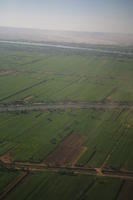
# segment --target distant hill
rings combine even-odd
[[[128,34],[108,33],[104,33],[86,32],[66,31],[60,31],[44,30],[32,29],[20,28],[0,27],[0,40],[18,40],[25,41],[44,42],[60,42],[77,43],[96,44],[115,45],[120,45],[129,46],[133,45],[133,34]]]

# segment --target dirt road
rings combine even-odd
[[[131,103],[126,102],[121,103],[115,102],[111,103],[107,102],[72,102],[62,102],[60,103],[38,103],[26,105],[27,104],[19,105],[6,105],[0,104],[0,112],[12,112],[16,111],[20,112],[27,111],[27,112],[34,111],[41,111],[54,110],[58,110],[75,109],[88,109],[90,108],[99,110],[100,109],[110,110],[113,109],[133,109],[133,102]]]
[[[16,170],[30,172],[39,172],[48,171],[62,173],[66,173],[81,174],[97,176],[106,177],[118,178],[126,180],[133,180],[133,171],[115,170],[103,168],[101,171],[101,172],[99,175],[97,168],[80,167],[74,166],[49,166],[45,164],[40,163],[40,164],[35,163],[19,162],[13,162],[15,163],[4,164],[5,167],[12,170],[14,169]]]

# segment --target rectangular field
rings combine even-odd
[[[81,135],[72,133],[60,143],[58,147],[48,156],[45,162],[46,163],[51,166],[68,166],[75,165],[73,164],[77,162],[76,161],[86,149],[85,147],[81,146],[83,141],[81,140],[83,139]]]

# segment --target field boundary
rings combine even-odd
[[[54,172],[61,172],[66,173],[81,174],[90,175],[104,177],[119,178],[123,180],[133,180],[133,171],[123,170],[116,170],[105,168],[101,169],[101,174],[97,173],[97,168],[80,167],[76,166],[50,166],[44,163],[45,164],[40,163],[40,164],[35,163],[21,162],[15,162],[13,163],[3,163],[3,167],[4,167],[9,170],[13,170],[24,171],[28,173],[31,172],[41,172],[45,171]]]

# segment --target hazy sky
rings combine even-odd
[[[133,33],[133,0],[0,0],[0,26],[26,27],[31,28],[49,29],[62,30],[71,30],[101,32],[116,32]]]

